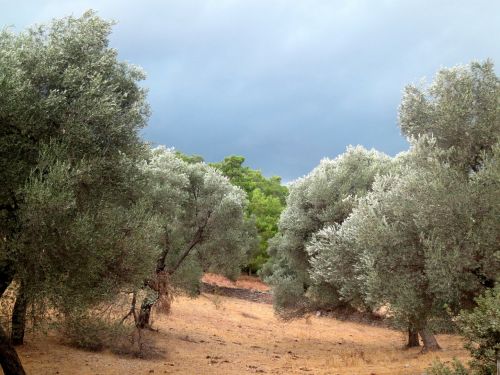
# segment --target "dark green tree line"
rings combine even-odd
[[[247,193],[249,204],[247,207],[247,215],[255,220],[255,224],[260,237],[260,241],[251,258],[249,264],[245,267],[251,272],[258,272],[269,257],[267,252],[269,245],[269,240],[276,234],[278,229],[277,224],[280,215],[285,206],[286,197],[288,193],[288,189],[282,185],[281,178],[277,176],[266,178],[259,170],[255,170],[243,165],[246,158],[240,156],[228,156],[223,161],[216,163],[211,163],[211,165],[222,172],[235,185],[241,188]]]

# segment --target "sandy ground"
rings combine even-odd
[[[28,374],[66,374],[70,375],[141,374],[310,374],[422,374],[424,369],[437,357],[447,361],[455,357],[467,361],[466,354],[458,337],[445,335],[437,336],[443,350],[437,354],[419,354],[419,350],[401,350],[405,339],[401,333],[387,329],[315,316],[288,323],[276,320],[271,305],[211,295],[202,295],[199,299],[177,298],[170,316],[155,315],[154,324],[160,331],[151,334],[158,350],[163,353],[161,358],[149,360],[122,357],[109,353],[94,353],[78,350],[59,344],[56,337],[28,337],[27,344],[18,349]]]

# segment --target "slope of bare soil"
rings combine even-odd
[[[236,281],[232,281],[221,275],[216,274],[212,273],[205,273],[202,279],[202,282],[219,287],[233,288],[246,289],[253,291],[264,292],[270,292],[270,287],[258,278],[253,276],[241,275]]]
[[[419,354],[419,350],[402,350],[404,335],[388,329],[320,317],[312,317],[288,323],[280,322],[274,317],[271,305],[218,296],[204,294],[199,299],[177,298],[170,316],[155,316],[155,325],[160,331],[152,334],[156,348],[163,354],[163,358],[148,360],[120,357],[110,353],[90,353],[61,345],[55,337],[28,337],[28,343],[18,351],[29,374],[103,375],[108,374],[251,374],[420,374],[435,358],[450,360],[454,357],[467,361],[466,353],[459,338],[455,336],[441,335],[438,339],[444,350],[437,354]]]

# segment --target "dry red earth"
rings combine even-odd
[[[221,287],[236,288],[242,288],[256,291],[265,292],[271,291],[270,290],[269,286],[256,277],[248,276],[244,275],[240,277],[235,281],[232,281],[220,275],[211,273],[206,273],[201,280],[204,282]]]
[[[170,316],[156,315],[154,324],[159,331],[150,335],[161,357],[147,360],[120,356],[110,353],[94,353],[82,351],[60,344],[58,338],[49,336],[28,337],[27,344],[19,349],[20,356],[29,374],[121,375],[128,374],[331,374],[421,374],[436,357],[448,362],[454,357],[467,361],[467,355],[458,336],[440,335],[438,339],[443,349],[440,353],[420,354],[419,349],[403,350],[404,336],[399,332],[383,328],[315,316],[287,323],[277,320],[270,305],[231,298],[204,294],[198,299],[179,298],[175,301]],[[252,279],[244,278],[233,285],[259,288],[267,287]],[[215,282],[216,276],[207,275],[205,281]],[[218,279],[222,286],[228,286],[229,281]]]

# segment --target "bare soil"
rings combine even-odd
[[[266,292],[270,292],[270,287],[258,278],[253,276],[241,275],[236,281],[232,281],[221,275],[210,273],[205,273],[201,282],[215,286],[221,287],[242,289],[246,289],[251,291]]]
[[[277,320],[269,304],[210,294],[203,294],[197,299],[181,298],[175,299],[171,315],[154,315],[154,325],[159,331],[150,333],[160,357],[149,360],[119,356],[108,352],[95,353],[78,350],[61,344],[56,336],[29,336],[26,344],[18,350],[28,374],[108,375],[139,374],[254,374],[422,374],[436,357],[449,362],[454,356],[463,361],[468,360],[460,338],[452,335],[438,335],[438,341],[444,349],[437,353],[420,354],[420,349],[403,350],[405,338],[402,333],[385,328],[315,316],[287,323]],[[245,280],[251,284],[259,284],[254,280]]]

